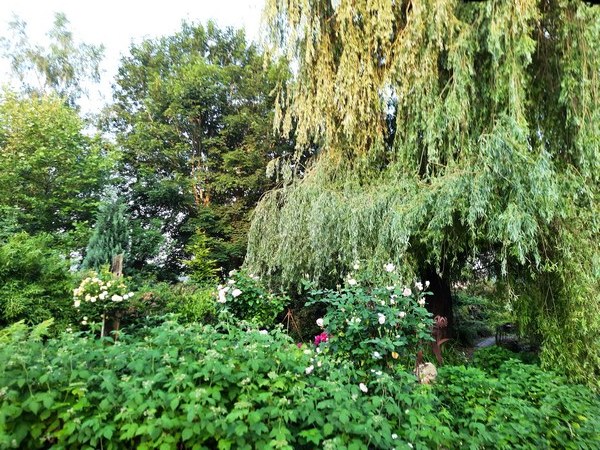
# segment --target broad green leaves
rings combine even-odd
[[[28,232],[49,232],[66,231],[74,227],[74,222],[89,220],[93,214],[111,162],[107,149],[98,139],[89,137],[83,133],[84,124],[75,111],[67,106],[57,97],[18,98],[13,94],[5,92],[0,100],[0,205],[15,209],[21,216],[18,224]]]

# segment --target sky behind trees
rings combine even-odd
[[[264,0],[171,0],[167,2],[151,2],[138,0],[90,2],[78,0],[3,0],[0,4],[0,37],[9,35],[8,23],[16,15],[27,23],[27,31],[32,40],[43,45],[45,33],[51,29],[55,12],[64,12],[70,23],[70,27],[76,41],[105,46],[105,56],[102,64],[103,72],[102,81],[98,89],[90,89],[90,100],[83,99],[82,106],[84,110],[93,111],[110,98],[111,92],[110,87],[118,66],[119,58],[127,52],[131,43],[139,43],[144,37],[156,37],[172,34],[178,30],[183,20],[198,23],[205,23],[211,18],[221,27],[231,26],[246,29],[248,40],[257,40]],[[0,59],[0,80],[4,83],[8,78],[7,74],[8,70],[7,61]]]

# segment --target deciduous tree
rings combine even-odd
[[[287,87],[290,94],[280,98],[280,127],[286,134],[294,123],[299,148],[315,139],[322,151],[302,180],[268,194],[259,204],[250,232],[247,266],[281,284],[297,284],[305,272],[325,286],[335,284],[356,259],[367,260],[379,268],[388,260],[412,269],[405,276],[429,277],[435,292],[429,308],[451,317],[450,287],[469,264],[482,259],[493,261],[493,274],[507,283],[521,320],[531,333],[542,335],[542,362],[596,384],[600,374],[600,213],[600,45],[600,10],[578,1],[542,0],[467,2],[456,0],[379,0],[367,2],[320,0],[267,0],[272,49],[297,61],[298,72]]]
[[[83,132],[84,124],[75,110],[65,105],[62,99],[56,96],[21,97],[5,91],[0,98],[0,205],[18,216],[19,227],[30,233],[46,232],[51,233],[68,231],[74,228],[74,223],[92,219],[111,164],[110,152],[98,138],[90,137]]]
[[[3,50],[3,57],[9,60],[13,74],[20,85],[21,90],[28,94],[46,95],[53,93],[64,99],[69,106],[75,107],[79,98],[86,93],[86,81],[96,82],[100,81],[100,63],[102,59],[104,50],[103,46],[76,42],[69,28],[69,22],[63,13],[56,13],[53,27],[47,34],[47,46],[38,45],[33,43],[27,33],[27,24],[16,16],[9,24],[10,35],[0,38],[0,45]]]
[[[186,258],[185,245],[198,228],[206,235],[210,258],[227,270],[240,265],[244,257],[249,213],[261,195],[272,183],[265,175],[266,162],[291,148],[285,140],[274,138],[272,131],[273,97],[271,93],[277,81],[286,75],[286,67],[271,63],[263,70],[263,59],[255,47],[247,44],[242,31],[219,30],[213,23],[204,26],[184,24],[178,33],[132,46],[129,55],[122,60],[114,91],[115,105],[110,123],[122,152],[121,174],[132,209],[133,218],[145,223],[160,217],[169,248],[164,248],[165,264],[175,273],[181,269],[181,261]]]

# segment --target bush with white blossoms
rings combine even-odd
[[[81,317],[81,325],[87,325],[92,322],[98,322],[104,319],[114,318],[121,313],[127,308],[128,301],[134,297],[134,293],[129,290],[124,279],[106,271],[98,273],[92,271],[88,273],[86,277],[82,279],[78,287],[73,290],[73,307],[80,311]]]
[[[371,286],[360,273],[351,273],[345,277],[345,287],[334,290],[325,290],[313,291],[308,305],[318,303],[326,306],[327,312],[323,317],[318,319],[318,324],[330,337],[327,342],[328,351],[361,367],[376,367],[382,369],[390,369],[399,362],[408,366],[413,364],[418,349],[431,340],[432,317],[425,307],[425,296],[431,294],[425,290],[430,286],[428,282],[401,283],[395,272],[396,268],[391,262],[380,269],[393,282],[386,286]]]
[[[260,327],[269,327],[273,325],[278,314],[282,312],[289,299],[283,295],[277,295],[269,291],[260,281],[259,277],[252,274],[248,274],[243,271],[234,271],[229,272],[229,278],[222,284],[217,287],[217,306],[220,310],[230,312],[236,319],[254,323]]]

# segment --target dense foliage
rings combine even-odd
[[[129,246],[129,235],[128,224],[126,218],[125,205],[122,201],[116,200],[101,204],[97,213],[95,226],[85,251],[85,256],[82,263],[82,269],[89,269],[100,270],[103,266],[112,264],[114,258],[118,255],[124,255]]]
[[[394,285],[383,287],[363,287],[353,278],[348,278],[345,287],[338,290],[317,290],[310,293],[312,298],[307,305],[316,303],[327,307],[323,318],[317,319],[318,324],[325,330],[325,334],[314,342],[325,339],[329,348],[337,358],[353,361],[358,367],[388,370],[400,363],[410,365],[418,351],[430,342],[433,323],[431,315],[425,308],[427,292],[423,292],[424,285],[419,283],[412,289],[406,286]]]
[[[110,161],[107,146],[83,133],[84,123],[75,110],[65,105],[60,97],[48,96],[21,98],[9,91],[0,96],[0,206],[12,209],[17,216],[19,227],[29,233],[45,232],[50,233],[72,230],[77,222],[89,221],[95,213],[102,188],[105,184]]]
[[[116,135],[122,154],[119,172],[123,178],[122,189],[132,207],[132,218],[145,226],[152,220],[161,219],[161,232],[169,236],[169,245],[162,248],[164,267],[176,273],[181,269],[181,260],[188,256],[184,248],[198,228],[206,237],[210,260],[214,260],[227,271],[239,267],[244,257],[249,214],[260,197],[273,184],[265,175],[267,161],[289,149],[285,141],[275,138],[272,133],[273,89],[276,82],[286,76],[286,65],[270,63],[263,69],[263,58],[256,48],[247,44],[243,33],[232,29],[220,30],[212,22],[206,26],[186,24],[174,35],[146,41],[131,47],[130,54],[122,59],[116,81],[110,128]]]
[[[217,329],[207,326],[183,326],[167,321],[160,327],[145,330],[143,339],[122,335],[115,345],[88,335],[65,334],[61,338],[42,343],[43,325],[31,330],[19,324],[0,332],[0,445],[4,448],[44,448],[51,444],[63,448],[95,447],[108,449],[133,448],[355,448],[459,448],[467,444],[472,448],[591,448],[600,438],[596,424],[600,417],[599,399],[583,386],[569,385],[561,378],[513,360],[504,363],[495,377],[477,368],[451,367],[442,370],[434,387],[417,384],[414,376],[401,371],[391,374],[361,371],[350,364],[333,364],[329,357],[308,348],[299,349],[284,333],[233,328]]]
[[[76,102],[84,92],[82,80],[96,79],[101,48],[73,40],[65,16],[58,14],[46,48],[30,44],[23,21],[11,23],[12,37],[0,42],[19,82],[0,95],[0,448],[202,449],[253,448],[313,449],[598,448],[600,413],[600,219],[600,46],[600,12],[573,0],[539,0],[468,2],[457,0],[267,0],[270,41],[266,57],[238,31],[184,23],[176,34],[131,45],[114,83],[114,104],[105,110],[102,137],[80,116]],[[491,333],[503,323],[518,354],[496,346],[475,351],[460,345]],[[273,134],[272,120],[283,136]]]
[[[53,249],[53,242],[50,236],[43,234],[31,236],[23,232],[12,235],[6,242],[0,242],[0,326],[6,326],[15,322],[22,320],[29,324],[35,324],[50,319],[54,319],[58,328],[64,329],[76,320],[75,312],[71,305],[72,280],[68,264],[59,252]]]
[[[266,289],[257,276],[241,271],[231,271],[224,285],[218,285],[217,300],[220,310],[225,311],[230,314],[239,321],[249,322],[261,327],[272,327],[276,322],[277,315],[280,315],[289,300],[284,294],[276,294]]]
[[[272,50],[292,57],[300,68],[281,98],[281,126],[286,133],[294,123],[299,149],[316,139],[321,145],[320,155],[301,180],[268,194],[259,204],[250,231],[247,268],[282,285],[297,285],[305,274],[324,286],[334,286],[356,259],[373,260],[380,264],[390,261],[411,267],[417,277],[431,280],[436,312],[452,318],[450,287],[481,260],[489,261],[491,275],[506,282],[522,323],[532,335],[542,335],[542,362],[594,385],[600,377],[600,256],[598,247],[600,199],[600,46],[590,44],[600,41],[600,10],[580,1],[546,0],[466,2],[455,0],[353,2],[320,0],[308,3],[303,0],[268,0]]]

